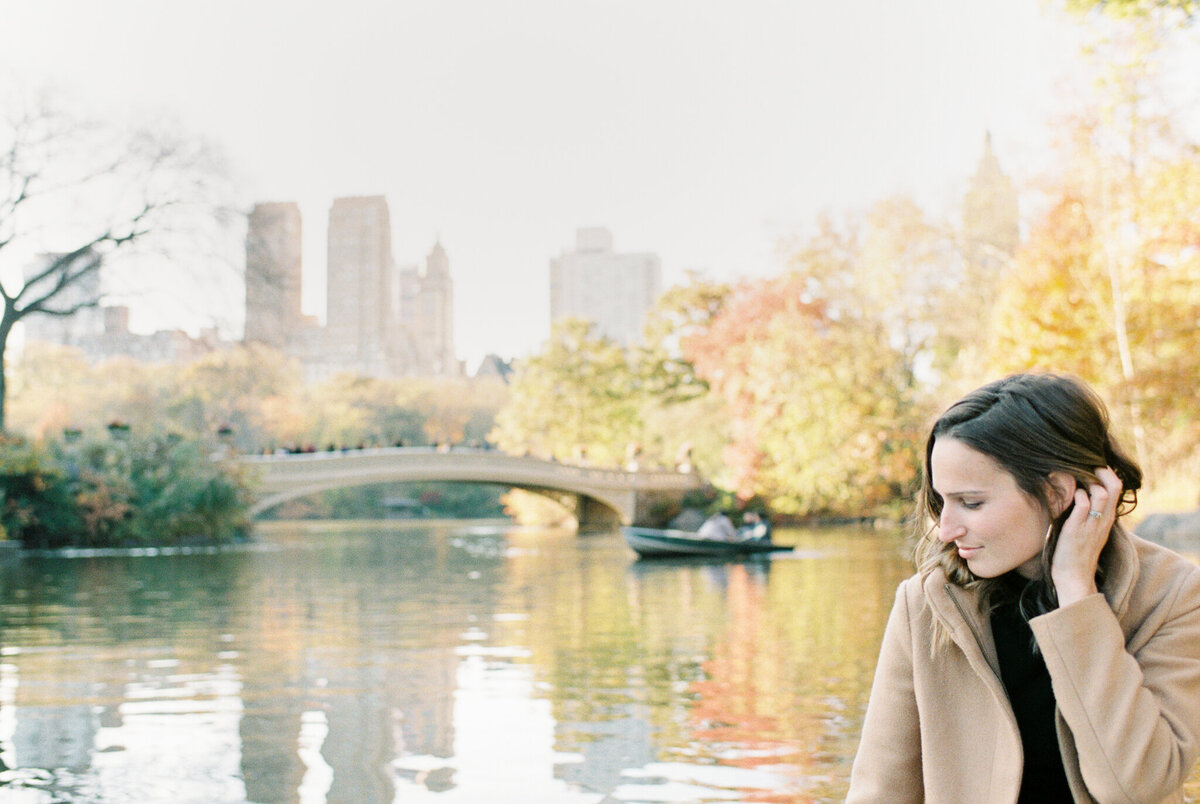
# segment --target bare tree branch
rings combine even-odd
[[[85,309],[93,309],[100,306],[102,299],[97,297],[62,308],[51,309],[42,307],[37,309],[36,312],[55,317],[65,317],[73,315],[78,312]]]
[[[12,113],[20,104],[1,104],[8,114],[7,125],[0,119],[0,257],[28,261],[33,253],[47,254],[42,265],[26,265],[23,286],[13,293],[0,284],[0,431],[4,430],[5,376],[4,351],[15,323],[29,315],[69,316],[100,305],[105,295],[99,280],[101,269],[118,256],[144,254],[175,231],[195,233],[220,223],[215,198],[222,194],[217,173],[203,144],[164,130],[139,130],[131,134],[76,119],[45,104],[30,104]],[[150,285],[157,270],[130,275],[134,282]]]

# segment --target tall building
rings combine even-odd
[[[1019,225],[1018,194],[1010,178],[1002,169],[992,147],[991,134],[985,135],[984,150],[964,197],[962,210],[964,257],[971,275],[993,277],[1003,269],[1016,252],[1019,242]]]
[[[1019,246],[1020,229],[1019,225],[1018,194],[1009,176],[1003,171],[993,150],[991,135],[986,134],[984,147],[974,175],[969,179],[961,207],[962,222],[959,237],[961,256],[953,304],[942,313],[948,318],[942,322],[947,333],[960,333],[957,337],[952,336],[953,350],[948,352],[961,367],[967,367],[968,373],[983,361],[982,353],[990,328],[994,325],[992,313],[999,291],[1006,279]]]
[[[415,293],[410,302],[411,308],[405,318],[413,337],[417,359],[417,373],[425,375],[459,375],[461,368],[455,353],[453,325],[453,283],[450,275],[448,254],[438,240],[429,254],[415,284]]]
[[[308,381],[320,381],[346,371],[377,377],[459,375],[463,369],[455,354],[453,331],[453,288],[447,253],[438,241],[422,266],[398,268],[393,260],[389,209],[384,196],[337,198],[330,208],[327,247],[327,304],[325,328],[301,312],[301,232],[299,207],[293,203],[259,203],[252,212],[247,237],[246,323],[245,340],[270,344],[299,359]]]
[[[387,376],[395,373],[394,344],[400,336],[395,307],[399,297],[399,285],[392,258],[390,217],[386,199],[382,196],[336,198],[330,210],[327,249],[327,301],[325,358],[347,371],[354,371],[371,376]]]
[[[194,337],[181,330],[161,330],[148,334],[130,332],[130,309],[126,306],[101,305],[101,279],[98,269],[84,274],[61,290],[47,305],[48,310],[73,311],[68,315],[33,313],[23,319],[25,345],[50,344],[77,348],[85,360],[94,364],[119,356],[129,357],[144,363],[186,363],[224,345],[213,330]],[[45,269],[65,255],[56,253],[42,255],[25,270],[30,296],[34,298],[39,287],[51,287],[56,275],[40,276]]]
[[[661,261],[652,253],[614,253],[612,234],[605,228],[582,228],[577,230],[575,250],[564,253],[550,261],[550,315],[552,323],[567,317],[583,318],[594,322],[597,333],[623,346],[631,346],[640,341],[645,317],[661,293]]]
[[[246,242],[246,273],[245,282],[246,300],[244,340],[260,342],[280,349],[286,349],[294,340],[303,323],[301,308],[302,246],[300,209],[296,203],[288,202],[257,203],[250,214]]]
[[[405,374],[425,376],[459,376],[462,372],[462,365],[455,353],[453,325],[453,283],[450,273],[448,256],[439,239],[435,244],[422,267],[414,266],[408,267],[400,271],[400,316],[405,336]]]

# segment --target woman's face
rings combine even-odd
[[[1036,575],[1050,522],[1049,516],[1038,501],[1019,488],[1015,478],[990,457],[951,437],[941,437],[934,442],[930,462],[932,488],[942,497],[943,508],[939,523],[939,538],[944,542],[953,542],[973,574],[982,578],[995,578],[1014,569],[1029,579]]]

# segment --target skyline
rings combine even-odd
[[[393,254],[399,266],[421,263],[436,241],[446,248],[455,285],[455,340],[469,370],[489,351],[516,358],[535,350],[548,334],[549,261],[572,247],[579,227],[609,228],[617,251],[657,253],[667,288],[692,270],[717,281],[781,273],[780,242],[801,233],[825,210],[841,216],[894,194],[909,194],[934,215],[953,216],[990,132],[1003,168],[1021,184],[1042,168],[1059,82],[1078,50],[1079,24],[1034,0],[1000,4],[963,0],[923,0],[899,7],[884,2],[549,2],[344,3],[218,2],[196,9],[125,0],[100,5],[68,0],[29,4],[0,0],[7,22],[0,34],[0,75],[29,85],[54,85],[97,117],[163,117],[225,149],[240,184],[239,202],[296,201],[304,219],[304,310],[324,319],[325,239],[330,205],[338,197],[384,194],[393,212]],[[134,308],[134,327],[154,327],[149,311]]]

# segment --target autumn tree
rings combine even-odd
[[[827,216],[819,220],[814,235],[789,246],[792,269],[802,276],[805,297],[823,303],[832,317],[874,323],[887,347],[897,351],[913,383],[918,367],[938,362],[939,353],[953,353],[961,315],[956,295],[966,279],[950,227],[933,219],[908,196],[894,196],[873,203],[865,212],[850,215],[841,223]]]
[[[8,100],[0,130],[0,257],[7,274],[0,287],[0,431],[6,426],[7,373],[4,354],[15,325],[29,316],[69,316],[100,303],[104,295],[98,272],[116,258],[162,246],[164,236],[198,214],[211,222],[217,215],[220,171],[203,145],[162,131],[125,133],[67,115],[46,104]],[[24,282],[11,278],[23,272]]]
[[[1195,0],[1065,0],[1065,4],[1068,9],[1081,12],[1099,12],[1115,18],[1143,18],[1154,13],[1165,12],[1176,16],[1182,25],[1192,24],[1200,13],[1200,3]]]
[[[1018,254],[1010,281],[998,298],[997,313],[1003,324],[995,330],[991,361],[1000,369],[1039,367],[1073,371],[1096,385],[1107,399],[1138,454],[1152,474],[1193,451],[1198,442],[1196,418],[1188,401],[1200,379],[1200,359],[1194,349],[1198,316],[1196,243],[1200,241],[1200,199],[1195,186],[1200,177],[1200,151],[1177,132],[1170,108],[1157,86],[1161,39],[1154,26],[1137,24],[1121,29],[1097,46],[1097,93],[1091,103],[1076,110],[1063,127],[1064,145],[1057,172],[1043,183],[1045,212],[1035,218],[1028,241]]]
[[[762,497],[780,513],[796,515],[832,514],[849,515],[874,513],[903,493],[913,474],[915,464],[907,393],[910,382],[902,351],[891,344],[884,320],[863,318],[854,310],[841,310],[834,316],[828,304],[813,298],[810,277],[798,271],[784,277],[742,284],[709,327],[686,340],[686,352],[723,402],[733,430],[726,460],[732,474],[730,481],[741,498]]]
[[[178,369],[168,414],[189,432],[210,437],[222,428],[228,428],[228,436],[241,451],[257,451],[265,434],[278,425],[280,419],[266,420],[267,413],[278,415],[290,409],[289,401],[300,397],[301,373],[298,362],[267,346],[252,342],[205,355]]]
[[[102,425],[100,420],[86,421],[81,417],[80,402],[90,397],[82,397],[82,389],[92,387],[102,390],[105,386],[97,383],[93,370],[79,350],[71,347],[48,344],[30,344],[25,347],[21,361],[12,368],[10,379],[9,419],[15,430],[28,433],[39,439],[69,427],[79,427],[88,424]]]
[[[492,428],[495,416],[508,396],[503,383],[497,380],[458,378],[438,378],[412,383],[405,393],[408,400],[405,407],[422,413],[424,420],[421,427],[429,444],[462,445],[481,446]]]
[[[1200,260],[1194,244],[1200,241],[1200,159],[1193,157],[1162,162],[1135,177],[1136,207],[1124,224],[1113,229],[1104,208],[1064,187],[1055,205],[1037,221],[1017,259],[1015,272],[997,299],[998,326],[995,330],[990,363],[1001,371],[1035,368],[1068,370],[1092,382],[1110,400],[1125,432],[1133,439],[1142,460],[1175,461],[1200,445],[1200,419],[1193,410],[1194,389],[1200,386],[1200,358],[1195,349],[1200,309]]]
[[[1120,363],[1108,319],[1104,272],[1096,249],[1096,234],[1082,200],[1066,192],[1034,225],[1027,242],[1019,254],[1014,271],[1000,288],[995,304],[997,325],[993,333],[988,363],[990,372],[1005,373],[1031,369],[1054,369],[1070,371],[1093,382],[1111,383],[1111,368]]]
[[[858,249],[850,263],[852,291],[848,294],[820,296],[838,310],[847,310],[860,320],[878,323],[889,343],[900,355],[909,386],[913,385],[921,362],[934,362],[934,350],[948,348],[946,340],[959,340],[960,332],[947,331],[946,322],[960,323],[953,314],[961,309],[961,299],[954,298],[964,279],[954,248],[954,239],[948,227],[935,221],[913,200],[906,196],[894,196],[877,202],[870,207],[859,229]]]
[[[33,342],[25,346],[20,360],[11,367],[9,422],[12,430],[39,439],[54,439],[73,432],[100,431],[113,422],[130,424],[145,432],[193,434],[188,423],[172,415],[176,401],[178,367],[145,363],[126,356],[114,357],[97,364],[89,363],[81,351],[73,347]]]

